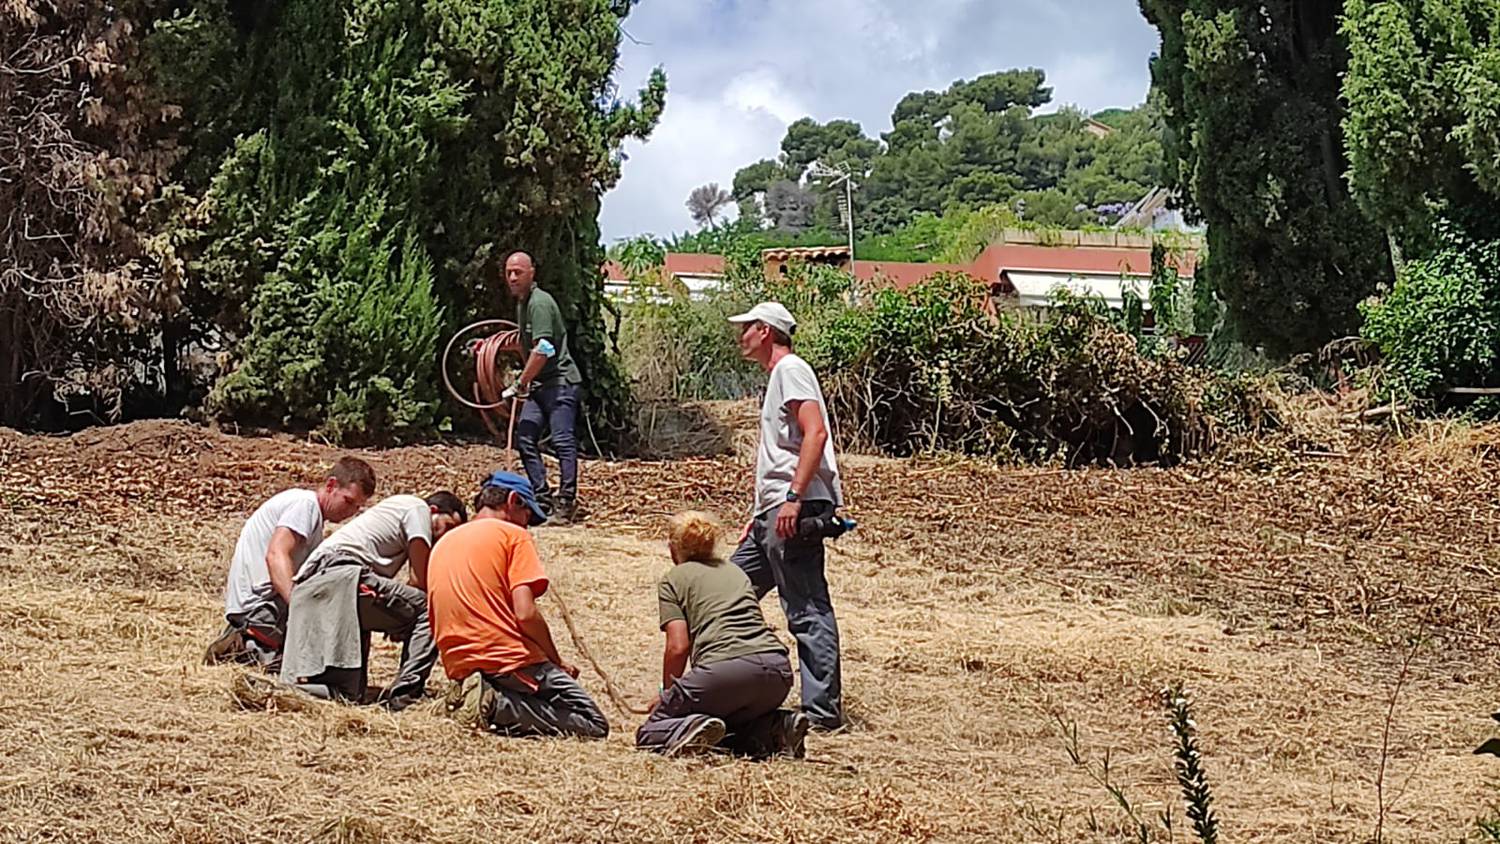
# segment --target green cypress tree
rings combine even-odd
[[[294,0],[234,14],[221,0],[200,0],[159,30],[160,75],[169,88],[185,94],[199,136],[189,173],[201,173],[205,226],[194,268],[198,307],[232,340],[233,370],[214,386],[209,409],[235,419],[320,428],[339,438],[378,439],[426,429],[437,419],[437,344],[445,332],[470,319],[511,314],[497,264],[510,249],[525,249],[538,259],[540,284],[557,297],[571,326],[573,353],[588,377],[588,406],[600,441],[624,428],[626,389],[605,342],[597,215],[600,195],[618,179],[620,143],[650,133],[665,101],[665,76],[657,70],[636,106],[615,99],[611,81],[627,2],[523,0]]]
[[[1338,30],[1341,0],[1139,0],[1143,13],[1161,32],[1161,48],[1151,67],[1169,127],[1169,167],[1208,227],[1209,260],[1197,280],[1212,286],[1227,301],[1230,317],[1244,339],[1276,353],[1303,352],[1358,329],[1357,304],[1392,276],[1382,232],[1363,218],[1343,181],[1347,167],[1341,130],[1340,77],[1347,65],[1347,47]]]

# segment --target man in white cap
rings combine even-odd
[[[801,519],[831,516],[844,501],[831,439],[825,400],[813,369],[791,349],[796,323],[791,313],[780,303],[765,302],[729,320],[739,325],[741,355],[757,363],[770,374],[761,412],[753,512],[731,561],[747,573],[759,599],[776,587],[798,650],[803,710],[815,729],[832,730],[843,726],[839,636],[824,570],[823,536],[798,533]]]

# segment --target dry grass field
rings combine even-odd
[[[1158,690],[1179,681],[1192,692],[1200,742],[1225,842],[1368,841],[1435,841],[1460,841],[1499,793],[1500,760],[1470,753],[1496,727],[1485,715],[1500,702],[1495,623],[1500,612],[1500,503],[1494,431],[1446,431],[1329,457],[1137,471],[1004,469],[962,462],[847,459],[848,493],[861,529],[831,546],[829,573],[843,631],[849,731],[809,738],[809,759],[756,764],[722,757],[667,760],[632,749],[637,717],[614,707],[591,668],[580,677],[610,714],[615,731],[605,743],[505,739],[466,732],[443,716],[438,699],[401,713],[275,698],[269,708],[246,705],[240,669],[200,665],[201,648],[218,624],[219,592],[239,522],[263,498],[286,485],[314,482],[336,451],[298,440],[240,438],[178,423],[141,423],[58,438],[0,434],[0,840],[15,841],[429,842],[434,841],[1135,841],[1127,816],[1095,779],[1103,764],[1159,840],[1191,840],[1173,777],[1171,739]],[[566,656],[577,654],[557,612],[564,599],[585,647],[633,703],[654,691],[659,662],[653,583],[669,564],[660,539],[665,516],[687,505],[715,510],[732,522],[747,498],[748,460],[736,454],[658,462],[586,462],[587,525],[536,533],[557,592],[543,601]],[[430,446],[369,452],[385,493],[451,487],[465,492],[504,457],[496,448]],[[1071,762],[1060,724],[1075,723],[1084,767]],[[374,658],[377,678],[390,674],[397,654],[383,643]],[[786,638],[779,607],[767,600],[767,615]],[[1164,832],[1156,816],[1170,809],[1174,831]]]

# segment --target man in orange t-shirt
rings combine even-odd
[[[546,521],[528,480],[514,473],[496,472],[488,479],[475,500],[473,520],[449,531],[431,552],[428,567],[428,603],[433,633],[446,674],[460,684],[447,702],[457,718],[481,729],[490,728],[507,735],[572,735],[599,739],[608,735],[608,722],[595,702],[577,682],[578,670],[564,662],[556,650],[549,628],[534,601],[547,591],[548,581],[526,526]]]

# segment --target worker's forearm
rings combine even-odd
[[[555,665],[560,665],[562,661],[553,641],[549,626],[544,618],[538,613],[534,618],[520,622],[523,634],[540,648],[547,659]]]
[[[417,539],[408,543],[409,580],[412,585],[424,591],[426,590],[426,577],[430,556],[430,545],[426,540]]]
[[[817,433],[805,436],[801,445],[797,467],[792,483],[792,489],[800,495],[805,494],[820,466],[827,437],[826,431],[818,431]]]
[[[689,654],[685,652],[676,652],[669,648],[664,651],[663,662],[662,689],[669,688],[677,678],[682,676],[686,671]]]
[[[521,385],[529,387],[545,366],[548,357],[537,351],[533,351],[530,355],[519,379]]]
[[[267,568],[273,588],[283,602],[289,604],[292,590],[294,573],[291,559],[284,555],[273,552],[267,555]]]

